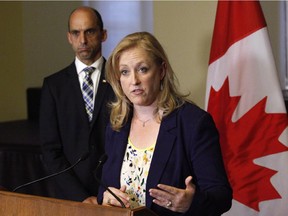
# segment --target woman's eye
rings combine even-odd
[[[146,67],[140,67],[139,71],[144,73],[148,71],[148,68]]]
[[[126,70],[121,70],[120,73],[121,71],[121,75],[125,75],[129,72]]]

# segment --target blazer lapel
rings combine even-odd
[[[123,161],[123,157],[124,157],[127,145],[129,133],[130,131],[131,121],[127,121],[129,122],[122,128],[120,132],[113,132],[116,133],[114,140],[116,144],[117,142],[117,147],[109,151],[117,151],[114,155],[113,153],[114,158],[113,159],[113,176],[114,176],[113,180],[112,180],[117,187],[120,188],[120,175],[122,167]]]
[[[159,182],[165,168],[166,163],[169,159],[170,153],[172,150],[176,137],[175,135],[170,132],[171,130],[172,129],[176,127],[176,113],[174,112],[167,117],[163,119],[160,127],[159,134],[157,139],[156,146],[154,152],[153,157],[150,168],[146,187],[147,189],[152,188],[156,188]],[[148,195],[149,192],[147,190],[146,197],[146,205],[148,208],[151,207],[152,203],[152,199],[153,198]]]

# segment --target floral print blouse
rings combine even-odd
[[[154,151],[155,145],[149,147],[144,149],[137,149],[128,138],[128,143],[126,149],[125,155],[123,161],[121,173],[121,185],[126,185],[126,193],[130,195],[130,205],[132,209],[139,206],[145,206],[146,200],[145,201],[146,191],[146,183]]]

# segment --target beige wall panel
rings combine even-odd
[[[0,90],[0,122],[3,121],[13,120],[21,118],[25,116],[26,109],[24,76],[23,65],[24,65],[23,60],[23,37],[22,28],[23,30],[22,21],[22,7],[21,3],[13,2],[0,2],[0,24],[1,28],[0,41],[0,63],[1,67]]]
[[[178,79],[180,84],[180,88],[183,93],[191,93],[189,98],[191,99],[202,108],[204,107],[204,103],[206,80],[211,42],[214,24],[216,9],[216,1],[155,1],[154,6],[154,30],[155,34],[166,50]]]

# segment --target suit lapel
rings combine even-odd
[[[69,67],[67,72],[68,78],[68,79],[72,84],[71,95],[76,98],[75,99],[77,105],[81,111],[81,118],[85,118],[85,120],[89,126],[89,122],[85,107],[85,103],[84,102],[80,84],[79,85],[79,80],[74,61]],[[92,126],[97,118],[97,117],[104,99],[107,88],[110,85],[106,82],[105,77],[105,69],[104,64],[105,66],[105,61],[104,61],[100,76],[98,88],[96,97],[95,98],[92,123]]]
[[[105,78],[105,64],[106,60],[105,62],[104,60],[99,81],[97,93],[95,98],[94,105],[93,115],[92,124],[94,124],[94,123],[102,105],[103,101],[105,97],[105,95],[107,88],[109,85]]]
[[[151,163],[146,187],[147,189],[152,188],[156,188],[160,180],[168,160],[169,160],[170,154],[172,150],[173,146],[175,142],[176,136],[170,132],[172,129],[176,127],[176,113],[174,112],[167,117],[163,119],[160,128],[156,146],[154,152],[153,158]],[[152,203],[152,198],[146,194],[146,205],[148,208],[151,207]]]
[[[67,82],[71,82],[72,86],[70,96],[74,98],[75,100],[76,105],[78,108],[81,118],[85,119],[86,122],[87,120],[87,124],[89,124],[88,117],[86,111],[82,93],[80,83],[79,85],[79,80],[74,61],[69,67],[67,73],[68,74],[68,78]]]

